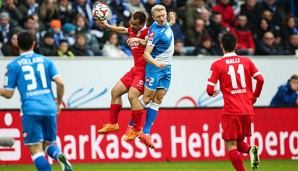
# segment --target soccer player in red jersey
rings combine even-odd
[[[219,90],[215,89],[218,79],[220,83],[220,90],[223,94],[224,104],[222,111],[222,125],[223,129],[222,136],[225,142],[229,157],[234,167],[237,171],[245,171],[244,165],[239,153],[240,152],[250,154],[251,166],[253,170],[257,169],[259,165],[258,146],[250,146],[248,143],[244,142],[244,138],[251,136],[251,124],[253,117],[253,105],[260,95],[264,81],[263,77],[255,65],[249,58],[238,56],[235,52],[237,45],[237,39],[235,35],[231,33],[227,33],[222,36],[220,46],[224,54],[223,58],[216,61],[211,65],[210,73],[207,85],[207,92],[209,96],[215,96],[219,94]],[[252,78],[256,79],[256,86],[253,92]]]
[[[119,129],[118,120],[118,116],[122,108],[122,95],[128,92],[128,97],[131,107],[132,120],[130,122],[126,132],[126,136],[123,140],[130,141],[137,137],[141,130],[141,123],[142,119],[143,107],[138,101],[138,97],[143,94],[144,90],[144,86],[145,68],[146,62],[143,56],[147,42],[147,39],[149,27],[146,26],[146,17],[145,13],[141,11],[138,11],[133,14],[128,28],[116,26],[109,25],[107,21],[99,21],[104,27],[112,31],[116,32],[120,34],[129,34],[130,38],[126,41],[131,48],[134,60],[134,65],[117,83],[113,88],[111,94],[112,96],[109,117],[110,115],[110,123],[103,125],[103,128],[99,129],[97,133],[104,134],[120,130]],[[175,22],[175,18],[172,14],[170,23],[172,26]]]
[[[119,130],[118,120],[118,116],[122,108],[122,95],[128,92],[128,98],[130,102],[131,106],[132,122],[133,127],[129,126],[128,131],[132,131],[137,136],[141,130],[142,110],[142,106],[138,102],[138,97],[143,94],[144,88],[145,66],[146,62],[143,56],[146,44],[145,37],[147,36],[149,27],[146,27],[146,16],[144,12],[138,11],[133,14],[128,28],[116,26],[109,25],[106,20],[100,22],[106,28],[117,33],[124,34],[129,34],[130,38],[128,42],[132,51],[133,56],[134,60],[134,65],[116,84],[113,88],[111,92],[111,103],[109,112],[110,122],[109,124],[105,124],[102,128],[98,130],[99,133],[104,134],[115,131]],[[126,136],[124,139],[128,141],[133,139],[131,137]]]

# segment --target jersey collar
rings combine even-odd
[[[24,55],[33,54],[35,52],[31,51],[26,51],[28,52],[24,52],[19,55]]]
[[[228,53],[224,54],[223,58],[224,57],[226,57],[237,56],[237,54],[233,52],[234,53]]]

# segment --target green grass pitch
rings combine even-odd
[[[142,171],[201,171],[232,171],[234,170],[230,162],[231,161],[198,161],[196,162],[150,162],[128,163],[104,163],[82,164],[73,164],[74,171],[135,171],[133,170]],[[298,160],[262,160],[259,169],[256,171],[298,171]],[[0,165],[0,171],[32,171],[36,170],[33,165]],[[244,161],[246,170],[250,171],[250,164],[248,160]],[[58,164],[52,165],[53,171],[59,171],[61,170]]]

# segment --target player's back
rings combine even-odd
[[[252,102],[253,98],[252,79],[253,75],[259,71],[257,69],[249,58],[237,56],[236,54],[230,56],[226,56],[215,62],[212,67],[212,72],[215,72],[215,75],[217,75],[220,82],[220,89],[223,95],[224,101],[223,114],[253,114],[253,104]]]
[[[9,88],[13,89],[17,87],[21,95],[22,109],[23,114],[35,115],[57,115],[57,108],[54,97],[52,91],[51,80],[56,76],[58,76],[58,73],[54,64],[50,59],[38,54],[32,52],[24,53],[9,64],[7,68],[7,73],[6,75],[9,79],[5,88]]]

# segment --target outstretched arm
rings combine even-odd
[[[118,26],[114,26],[109,24],[108,23],[105,19],[104,21],[95,21],[102,25],[106,28],[114,32],[121,34],[127,34],[128,32],[127,33],[127,28]]]

